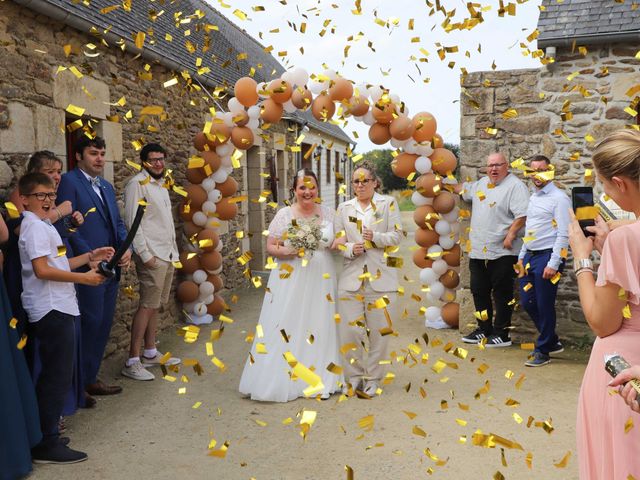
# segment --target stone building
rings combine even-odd
[[[538,25],[537,47],[544,53],[542,68],[505,71],[474,72],[463,78],[461,100],[461,155],[462,177],[477,178],[489,152],[503,151],[512,161],[521,157],[525,159],[538,152],[548,156],[556,166],[556,182],[568,191],[571,187],[593,182],[590,158],[594,146],[609,133],[624,128],[638,128],[640,91],[640,12],[632,4],[606,1],[566,0],[562,2],[543,0]],[[562,278],[556,305],[559,316],[558,330],[561,337],[582,343],[592,335],[585,322],[579,303],[572,268],[568,268]],[[524,312],[516,323],[516,335],[531,340],[534,328]],[[466,290],[460,295],[468,316],[473,310],[470,293]]]
[[[135,172],[126,161],[138,162],[140,145],[154,140],[169,148],[168,167],[172,169],[177,184],[184,184],[187,161],[195,152],[191,141],[212,111],[223,110],[236,79],[251,74],[259,83],[279,77],[285,70],[263,46],[201,0],[156,3],[151,1],[114,3],[103,0],[72,2],[64,0],[17,0],[0,3],[0,147],[0,198],[4,201],[23,171],[28,157],[34,150],[50,149],[65,160],[65,169],[74,167],[72,145],[79,134],[89,128],[106,139],[108,161],[104,174],[120,194],[126,181]],[[221,229],[225,262],[223,274],[227,288],[239,287],[245,281],[242,265],[236,260],[244,251],[253,251],[252,269],[261,270],[264,263],[264,232],[276,209],[266,204],[276,201],[280,206],[288,195],[290,179],[307,162],[320,175],[323,198],[331,206],[337,201],[339,184],[333,171],[348,175],[346,157],[351,140],[338,126],[317,121],[307,112],[291,114],[265,132],[259,143],[244,154],[234,175],[250,200],[242,203],[239,215]],[[121,292],[109,353],[127,344],[130,318],[137,306],[137,297]],[[179,306],[172,301],[162,315],[161,326],[173,325],[181,316]],[[122,286],[136,286],[135,272],[123,276]],[[299,152],[292,148],[303,129],[306,136]],[[261,203],[257,199],[270,189],[274,194]],[[176,204],[181,197],[171,194]]]

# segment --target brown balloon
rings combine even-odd
[[[443,148],[444,146],[444,141],[442,137],[442,136],[437,133],[433,136],[433,137],[431,141],[432,145],[432,148]]]
[[[391,138],[388,125],[379,123],[375,123],[370,127],[368,135],[371,142],[378,145],[382,145],[388,142]]]
[[[413,118],[413,124],[415,129],[413,135],[414,140],[418,142],[426,142],[431,141],[436,132],[437,124],[434,116],[428,112],[419,112]]]
[[[214,118],[212,124],[210,133],[211,134],[207,135],[209,148],[221,145],[227,142],[230,138],[231,132],[231,128],[226,125],[222,120],[218,118]]]
[[[459,244],[455,244],[452,248],[447,251],[445,251],[441,258],[450,266],[455,267],[460,265],[461,259],[461,249]]]
[[[373,116],[377,123],[389,125],[394,119],[395,105],[391,102],[383,104],[378,102],[371,109]]]
[[[250,107],[256,104],[259,98],[257,91],[257,82],[253,78],[247,77],[243,77],[236,81],[234,88],[234,93],[237,100],[245,107]]]
[[[206,135],[202,132],[198,132],[194,137],[193,144],[195,149],[199,151],[203,151],[208,143],[208,141]]]
[[[224,287],[224,283],[221,276],[216,274],[209,274],[207,277],[207,281],[213,284],[214,288],[214,291],[217,292],[221,291]],[[215,269],[210,269],[212,270],[216,270],[217,268]]]
[[[194,184],[200,184],[207,177],[201,166],[196,168],[187,168],[185,175],[189,183]]]
[[[186,200],[190,207],[190,211],[194,212],[200,210],[201,206],[207,199],[207,194],[206,190],[199,185],[189,185],[184,189],[187,193]],[[193,214],[190,215],[193,216]]]
[[[415,129],[411,119],[410,120],[407,116],[401,115],[391,121],[390,128],[390,132],[393,138],[400,141],[407,140],[412,137]]]
[[[457,160],[454,154],[450,150],[443,148],[436,148],[430,156],[433,171],[443,176],[446,176],[452,173],[457,167]]]
[[[418,155],[402,152],[392,160],[391,165],[392,170],[395,175],[402,178],[407,178],[411,173],[415,172],[415,163]]]
[[[442,306],[441,311],[441,315],[444,322],[448,325],[453,328],[459,328],[459,303],[449,302]]]
[[[365,96],[357,95],[359,96],[354,96],[345,103],[346,107],[346,111],[350,114],[354,116],[362,116],[366,114],[369,110],[370,104],[368,100]]]
[[[248,123],[250,119],[248,114],[245,110],[240,112],[233,115],[232,119],[236,126],[244,126]]]
[[[418,228],[415,232],[415,242],[420,246],[427,249],[432,246],[438,243],[439,238],[439,234],[433,230]]]
[[[209,228],[205,228],[197,234],[197,243],[200,249],[206,252],[214,251],[219,242],[219,237],[216,231]]]
[[[331,120],[335,112],[336,107],[333,101],[329,96],[325,94],[321,94],[314,99],[312,103],[312,113],[314,117],[319,121],[327,121]]]
[[[294,89],[291,99],[293,105],[297,108],[301,110],[305,110],[309,108],[312,104],[313,98],[312,93],[305,87],[299,86]]]
[[[213,316],[217,316],[221,314],[225,310],[226,304],[222,297],[218,295],[214,295],[214,301],[207,305],[207,313]]]
[[[413,215],[414,221],[419,228],[427,228],[427,223],[433,228],[437,222],[440,218],[440,216],[432,206],[428,205],[424,205],[416,208]]]
[[[337,78],[331,82],[332,84],[329,90],[329,95],[333,101],[341,101],[348,100],[353,95],[354,89],[352,83],[347,80],[343,78]]]
[[[191,281],[183,281],[178,284],[176,291],[176,295],[178,300],[183,303],[189,303],[193,302],[197,300],[199,295],[199,287],[195,282]]]
[[[183,273],[188,274],[192,274],[197,270],[201,269],[200,261],[198,255],[191,253],[187,252],[183,252],[179,254],[179,259],[182,266],[183,267],[179,270]]]
[[[434,260],[433,260],[427,256],[427,248],[421,247],[416,250],[413,255],[413,259],[414,263],[417,267],[421,269],[426,268],[430,268],[433,264]]]
[[[237,215],[238,210],[237,203],[228,201],[231,199],[228,197],[223,197],[216,205],[216,210],[215,215],[222,220],[229,220],[233,218]]]
[[[271,93],[270,94],[271,99],[276,102],[280,104],[287,102],[292,96],[293,91],[291,85],[287,82],[280,79],[276,79],[269,84],[268,89]]]
[[[226,181],[219,184],[216,184],[215,188],[220,191],[221,195],[224,197],[228,197],[232,196],[237,192],[238,188],[238,183],[233,177],[229,176]]]
[[[444,274],[440,276],[440,281],[446,288],[451,289],[455,289],[459,284],[459,276],[457,272],[452,269],[448,269]]]
[[[254,137],[253,133],[251,129],[247,127],[234,127],[231,134],[231,141],[235,147],[241,150],[246,150],[252,147],[254,143]]]
[[[202,170],[206,176],[208,176],[216,172],[220,167],[221,163],[221,159],[217,153],[213,151],[202,151],[202,156],[205,161],[205,163]]]
[[[185,221],[183,226],[184,232],[187,238],[190,238],[197,234],[204,229],[203,228],[203,227],[196,225],[190,221]]]
[[[217,270],[222,264],[223,260],[220,252],[214,250],[202,254],[200,260],[201,265],[205,270],[209,272]]]
[[[416,181],[416,191],[425,197],[435,197],[441,190],[441,178],[432,173],[427,173],[420,176]]]
[[[433,203],[433,207],[438,213],[443,214],[448,213],[453,210],[456,204],[457,196],[447,191],[441,191],[434,199]]]
[[[192,218],[194,214],[197,210],[190,207],[190,204],[186,209],[185,206],[188,205],[185,200],[184,200],[179,203],[178,210],[178,214],[183,221],[186,222],[191,222]]]
[[[282,104],[281,104],[270,98],[263,101],[261,105],[260,118],[266,123],[275,123],[279,122],[282,117],[284,110]]]

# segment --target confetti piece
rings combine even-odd
[[[633,418],[631,417],[629,417],[627,421],[625,423],[624,428],[625,434],[629,433],[629,432],[634,426]]]
[[[568,451],[558,463],[554,463],[555,468],[565,468],[567,465],[571,456],[571,451]]]
[[[11,219],[15,219],[20,217],[20,214],[16,206],[11,202],[5,202],[5,204],[4,204],[8,214]]]
[[[366,431],[370,431],[373,429],[374,425],[374,416],[372,415],[368,415],[363,417],[358,420],[358,426],[362,429]]]
[[[418,436],[425,437],[426,437],[426,432],[419,427],[418,426],[414,426],[412,430],[412,433]]]
[[[535,344],[533,343],[522,343],[519,347],[523,350],[533,351],[535,347]]]
[[[27,338],[28,338],[26,334],[23,334],[21,338],[18,342],[17,344],[17,348],[18,350],[22,350],[26,344],[27,342]]]

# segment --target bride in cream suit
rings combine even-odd
[[[373,166],[365,162],[359,164],[351,177],[356,197],[338,206],[334,223],[337,238],[333,246],[341,251],[344,257],[344,268],[338,279],[338,309],[341,319],[339,326],[340,343],[344,356],[343,363],[347,393],[351,388],[372,397],[378,394],[385,371],[382,361],[386,360],[390,329],[392,319],[396,317],[398,281],[392,253],[400,242],[403,234],[399,209],[394,198],[376,193],[380,183]],[[365,356],[363,346],[367,344],[368,337],[368,355]]]

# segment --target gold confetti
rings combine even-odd
[[[567,465],[571,456],[571,451],[568,451],[558,463],[554,463],[555,468],[565,468]]]
[[[412,430],[412,433],[418,436],[425,437],[426,437],[426,432],[419,427],[418,426],[414,426]]]
[[[530,351],[534,350],[535,346],[535,344],[533,343],[522,343],[520,346],[522,350],[528,350]]]
[[[631,417],[629,417],[627,421],[625,423],[624,428],[625,434],[629,433],[629,432],[634,426],[633,418]]]
[[[9,218],[14,219],[19,218],[20,214],[16,206],[11,202],[5,202],[5,207],[9,216]]]
[[[366,431],[370,431],[373,429],[374,425],[374,416],[372,415],[368,415],[363,417],[358,420],[358,426],[362,429]]]

